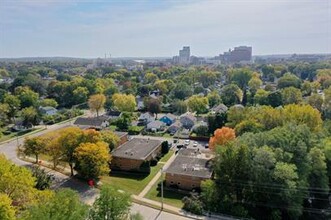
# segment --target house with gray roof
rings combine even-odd
[[[75,120],[74,125],[75,125],[82,129],[86,129],[93,128],[97,130],[101,130],[109,126],[109,117],[105,115],[101,115],[103,116],[95,117],[79,117]]]
[[[214,114],[218,113],[223,114],[221,113],[226,113],[228,111],[228,107],[221,103],[221,104],[218,105],[213,107],[213,108],[210,109],[210,112]]]
[[[195,124],[197,120],[197,118],[191,113],[187,112],[187,113],[181,115],[180,117],[180,121],[183,127],[187,129],[191,129]]]
[[[160,121],[153,121],[149,123],[148,123],[146,127],[147,130],[150,131],[155,132],[159,131],[163,131],[165,129],[166,125],[164,122]]]

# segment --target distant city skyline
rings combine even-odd
[[[331,0],[226,0],[202,1],[198,0],[166,1],[157,0],[125,1],[109,1],[99,0],[95,1],[81,0],[46,0],[18,1],[3,0],[0,4],[0,58],[31,57],[54,57],[52,56],[91,58],[99,57],[103,58],[105,53],[111,53],[112,57],[171,57],[178,54],[178,50],[184,46],[190,46],[190,55],[203,56],[216,56],[231,48],[243,45],[249,45],[253,47],[253,55],[324,53],[331,53]]]

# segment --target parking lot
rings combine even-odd
[[[174,149],[179,149],[184,147],[185,148],[190,148],[197,149],[199,148],[200,150],[205,149],[209,149],[208,146],[208,142],[202,141],[197,141],[185,139],[173,139],[173,143],[172,145]]]

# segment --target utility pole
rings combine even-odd
[[[161,174],[161,212],[163,209],[163,169],[161,166],[160,170]]]

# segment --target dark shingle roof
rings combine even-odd
[[[104,121],[108,120],[108,117],[106,116],[100,116],[98,117],[88,118],[84,117],[80,117],[76,119],[74,123],[75,125],[88,126],[101,126]]]
[[[112,156],[114,157],[127,158],[129,159],[144,160],[152,153],[153,153],[155,149],[161,145],[161,141],[157,140],[142,139],[138,138],[134,138],[120,146],[112,152]]]
[[[118,111],[109,110],[107,113],[107,115],[114,117],[118,117],[122,114],[120,113],[122,112]]]
[[[207,158],[202,155],[202,153],[195,149],[181,149],[179,152],[178,156],[176,158],[166,170],[165,172],[167,173],[183,175],[190,176],[206,178],[211,178],[212,174],[211,162],[211,158]]]

